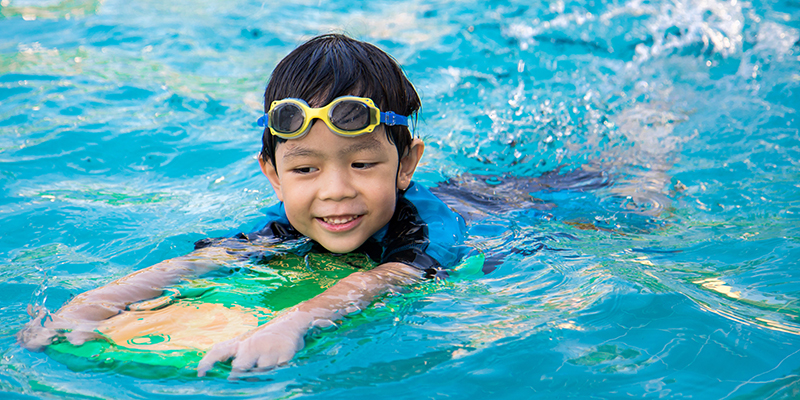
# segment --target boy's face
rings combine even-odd
[[[332,133],[324,123],[316,120],[309,132],[301,139],[292,139],[278,145],[275,152],[275,168],[269,160],[260,160],[262,170],[269,179],[279,199],[284,202],[287,217],[296,230],[314,240],[330,251],[336,253],[346,253],[355,250],[389,221],[394,213],[397,189],[405,189],[409,186],[416,166],[423,152],[424,146],[418,138],[414,140],[406,156],[399,160],[396,148],[388,139],[382,125],[371,133],[355,137],[342,137]]]

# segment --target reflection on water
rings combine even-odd
[[[800,339],[798,216],[800,212],[800,139],[798,113],[800,84],[800,10],[791,2],[696,1],[548,2],[512,1],[467,3],[442,0],[329,4],[320,2],[254,3],[49,2],[2,0],[0,10],[0,213],[5,226],[0,247],[0,311],[6,324],[1,333],[0,391],[46,397],[130,398],[174,395],[327,396],[377,397],[389,390],[398,395],[475,397],[474,392],[509,398],[571,394],[577,397],[652,396],[710,398],[790,398],[797,395]],[[470,243],[487,257],[488,276],[417,288],[413,293],[387,299],[332,332],[317,334],[297,360],[250,383],[131,380],[105,370],[74,372],[44,355],[25,352],[13,344],[13,333],[26,322],[29,303],[55,309],[71,296],[166,258],[186,253],[195,239],[224,234],[231,227],[251,228],[262,207],[275,201],[252,156],[260,149],[255,121],[262,89],[273,65],[299,42],[330,27],[374,42],[398,58],[421,93],[424,105],[416,131],[428,145],[417,177],[472,220]]]
[[[96,13],[102,1],[100,0],[92,0],[76,1],[72,0],[51,2],[33,2],[4,0],[0,5],[0,16],[4,18],[21,18],[26,21],[32,21],[38,18],[47,19],[65,19],[78,18]]]

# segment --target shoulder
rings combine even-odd
[[[387,250],[388,254],[413,248],[417,261],[424,260],[427,256],[436,262],[407,263],[412,265],[421,264],[430,264],[421,269],[439,265],[446,267],[452,266],[462,258],[464,251],[461,245],[466,237],[466,223],[460,215],[452,210],[429,190],[422,185],[412,182],[408,189],[399,197],[395,215],[390,225],[385,243],[389,244]]]
[[[466,224],[464,219],[461,215],[454,211],[427,188],[420,184],[413,182],[401,197],[412,204],[420,219],[431,228],[431,225],[438,226],[440,230],[446,231],[437,233],[448,233],[459,237],[463,237],[466,231]]]
[[[262,210],[265,215],[246,236],[251,240],[267,238],[271,238],[278,241],[296,239],[302,236],[290,223],[286,214],[283,202],[279,202]]]
[[[289,225],[288,217],[286,215],[283,201],[278,203],[274,204],[263,209],[262,210],[265,216],[255,225],[251,232],[257,232],[263,229],[273,222]]]

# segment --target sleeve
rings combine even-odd
[[[399,199],[394,215],[382,242],[384,249],[381,262],[400,262],[424,270],[428,277],[446,278],[448,274],[442,270],[457,264],[468,251],[462,244],[466,235],[466,225],[464,219],[452,210],[423,186],[413,183]]]
[[[274,238],[278,241],[290,240],[299,238],[303,236],[291,225],[286,214],[283,201],[264,209],[265,216],[246,236],[251,240],[258,238]]]
[[[234,229],[223,237],[209,238],[196,241],[194,245],[195,250],[212,246],[225,247],[230,254],[234,254],[243,259],[258,257],[264,258],[273,252],[263,246],[264,243],[276,243],[299,238],[303,236],[291,226],[285,212],[282,202],[264,209],[265,217],[247,234]]]

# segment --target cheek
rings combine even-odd
[[[390,218],[394,211],[396,200],[396,188],[394,180],[383,179],[380,183],[376,182],[374,186],[372,186],[372,198],[374,202],[373,206],[378,208],[382,211],[380,213],[386,218]]]
[[[300,220],[297,218],[306,214],[309,207],[310,201],[307,194],[302,190],[295,189],[291,190],[285,190],[287,186],[283,186],[282,195],[282,199],[287,216],[294,226]],[[291,187],[302,188],[302,186],[290,185]]]

